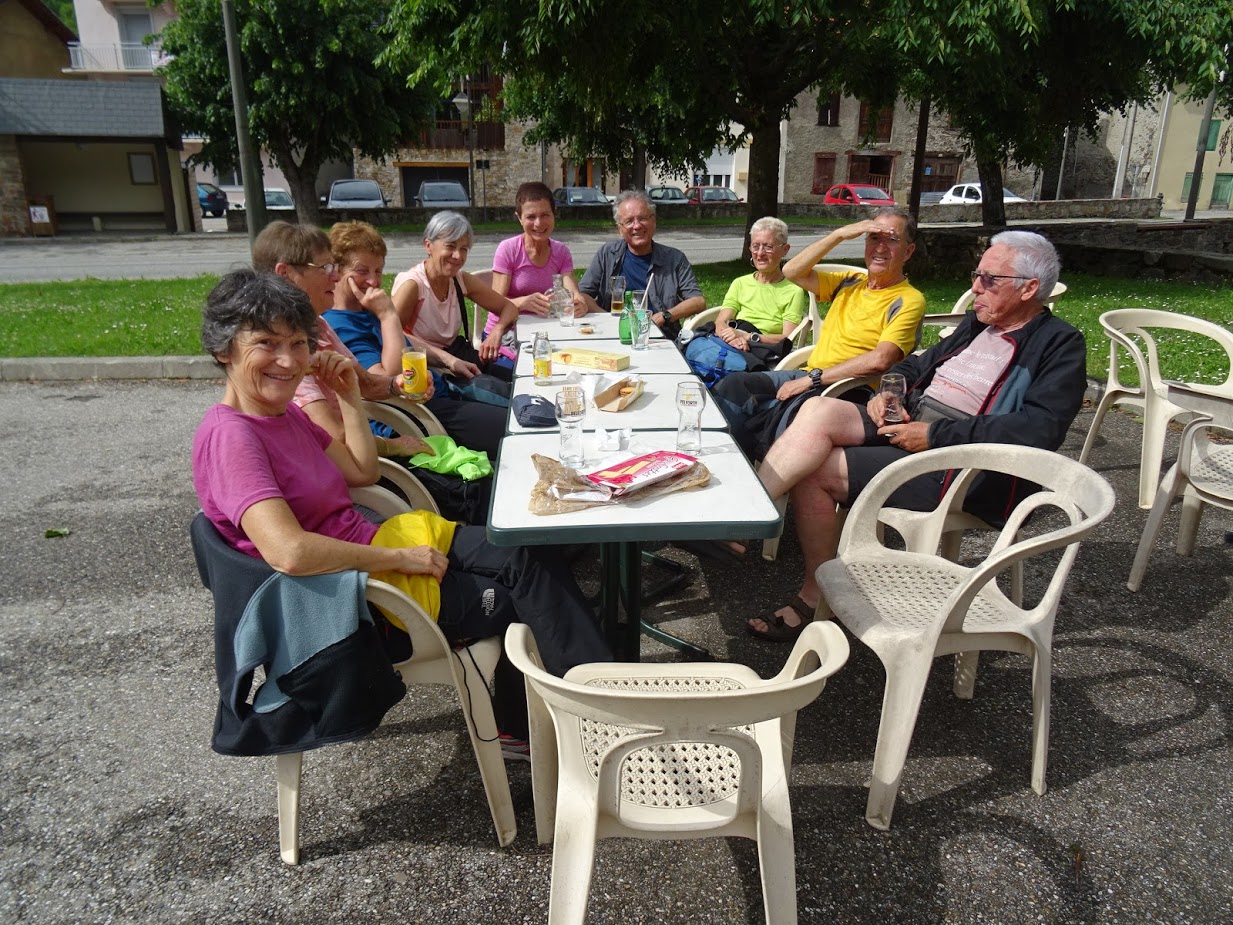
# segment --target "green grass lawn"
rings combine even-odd
[[[0,285],[0,357],[185,355],[199,353],[200,306],[216,278],[205,275],[193,279],[66,282]],[[1074,324],[1088,336],[1088,374],[1101,379],[1107,375],[1108,345],[1097,319],[1101,313],[1117,307],[1156,308],[1204,318],[1233,328],[1233,285],[1120,279],[1079,274],[1063,274],[1070,291],[1057,303],[1058,314]],[[1168,377],[1200,382],[1221,382],[1229,371],[1223,351],[1212,342],[1179,335],[1162,341],[1162,367]],[[749,271],[748,264],[732,261],[697,265],[694,270],[710,306],[720,303],[732,279]],[[920,283],[931,312],[946,312],[966,289],[961,281],[930,280]]]

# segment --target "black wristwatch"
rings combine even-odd
[[[761,335],[758,333],[753,333],[749,338],[749,342],[754,345],[757,345],[761,343],[762,339]]]
[[[811,380],[814,387],[817,387],[821,385],[823,370],[820,368],[813,368],[809,370],[808,375]]]

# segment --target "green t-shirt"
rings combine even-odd
[[[785,321],[799,326],[808,308],[808,293],[785,278],[774,284],[759,283],[751,274],[734,280],[724,298],[722,306],[736,311],[736,319],[751,323],[764,334],[782,334]]]

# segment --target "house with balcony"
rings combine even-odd
[[[561,158],[555,146],[535,145],[529,147],[522,143],[529,126],[500,120],[502,78],[487,70],[462,80],[460,90],[471,101],[467,120],[452,100],[441,100],[434,122],[403,144],[384,164],[358,155],[354,162],[354,176],[377,181],[390,205],[411,206],[422,182],[429,180],[456,180],[467,189],[474,207],[511,208],[517,187],[524,182],[538,179],[553,187],[564,185],[597,185],[591,180],[600,176],[597,163],[571,164]],[[582,177],[586,182],[577,184],[566,182],[568,177]]]
[[[97,80],[155,79],[154,70],[162,61],[162,53],[156,41],[146,42],[151,37],[157,35],[165,25],[177,16],[172,2],[165,2],[151,6],[141,0],[73,0],[81,41],[70,42],[71,72]]]

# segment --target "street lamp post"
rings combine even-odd
[[[466,127],[469,160],[468,164],[468,197],[471,202],[471,207],[474,208],[474,146],[475,142],[474,131],[473,110],[471,101],[465,90],[461,90],[453,99],[452,102],[458,110],[462,121]]]

